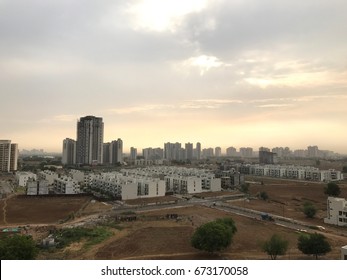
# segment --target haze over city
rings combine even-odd
[[[0,0],[0,45],[1,139],[10,139],[22,149],[42,148],[49,151],[61,152],[63,138],[76,138],[76,125],[79,118],[88,115],[102,116],[105,126],[105,142],[119,138],[123,139],[125,151],[131,148],[162,147],[164,142],[201,142],[203,147],[233,147],[287,146],[293,149],[305,148],[310,145],[316,145],[320,148],[346,154],[347,56],[346,16],[347,2],[339,0],[317,1],[233,0],[210,0],[84,1],[79,0],[43,1],[34,0],[20,1]]]

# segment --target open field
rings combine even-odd
[[[249,188],[251,196],[257,196],[261,191],[265,191],[269,197],[268,201],[258,200],[252,200],[247,201],[243,200],[235,201],[230,202],[231,204],[260,211],[271,213],[277,215],[283,216],[308,222],[315,222],[322,225],[324,224],[323,220],[326,216],[326,207],[327,195],[324,194],[324,188],[326,187],[326,183],[307,182],[272,179],[266,178],[254,177],[249,179],[254,182]],[[302,211],[303,206],[305,202],[310,202],[316,207],[317,211],[316,217],[313,219],[307,219]],[[347,182],[341,182],[339,184],[341,191],[340,197],[347,198]],[[260,181],[263,181],[264,185],[260,185]]]
[[[71,197],[65,196],[39,197],[19,196],[15,196],[8,199],[0,201],[1,216],[0,217],[0,226],[4,226],[14,224],[18,225],[21,224],[25,225],[28,224],[51,224],[58,223],[62,220],[67,219],[70,214],[75,213],[83,207],[91,198],[88,196],[75,196]]]
[[[261,243],[270,238],[273,233],[278,233],[289,241],[289,249],[286,256],[280,257],[283,259],[308,259],[312,258],[302,254],[297,248],[297,239],[299,234],[292,230],[277,226],[272,223],[248,218],[205,207],[194,206],[175,209],[170,209],[158,211],[153,211],[149,213],[141,213],[142,217],[139,221],[128,223],[125,229],[108,240],[103,246],[99,246],[94,255],[94,259],[212,259],[268,259],[268,257],[261,249]],[[190,239],[196,227],[207,222],[222,217],[232,217],[236,224],[238,230],[234,237],[232,245],[225,251],[217,255],[209,255],[192,248],[190,244]],[[329,236],[328,239],[333,248],[332,252],[321,258],[328,259],[339,259],[340,255],[340,247],[347,243],[347,237],[337,236]],[[177,213],[182,219],[178,221],[172,220],[163,220],[159,219],[169,213]],[[159,220],[150,220],[156,218]]]

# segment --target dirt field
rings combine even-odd
[[[94,255],[95,259],[268,259],[268,257],[261,249],[261,244],[266,240],[270,238],[273,233],[278,233],[289,241],[289,249],[287,254],[280,259],[311,259],[311,257],[303,255],[297,248],[297,239],[299,234],[297,232],[277,226],[271,223],[225,213],[225,212],[209,208],[196,206],[177,209],[173,211],[183,219],[179,221],[161,220],[149,222],[145,221],[129,222],[125,235],[115,236],[108,240],[104,245],[99,247]],[[210,255],[199,251],[191,247],[190,243],[190,239],[196,227],[206,222],[222,217],[233,217],[237,227],[237,232],[234,237],[232,246],[219,255]],[[334,236],[327,238],[333,247],[332,252],[321,258],[324,259],[339,259],[340,255],[340,247],[347,243],[347,237],[338,237]],[[151,217],[160,217],[173,212],[172,210],[162,210],[149,213],[144,215],[144,219]]]
[[[1,214],[0,219],[0,226],[4,226],[14,224],[18,225],[21,224],[46,224],[59,223],[60,220],[65,220],[71,213],[75,213],[85,205],[91,198],[87,196],[69,197],[39,197],[19,196],[15,196],[5,200],[1,200],[0,203]]]
[[[252,200],[246,201],[244,200],[228,202],[234,205],[283,216],[308,222],[313,222],[321,225],[325,225],[323,220],[326,216],[326,205],[327,195],[324,194],[325,183],[302,182],[298,181],[288,181],[272,179],[262,179],[265,185],[258,184],[257,180],[261,179],[258,177],[254,177],[255,184],[250,184],[250,192],[251,196],[257,196],[261,191],[265,191],[269,197],[268,201],[258,200]],[[311,202],[316,207],[317,211],[316,217],[313,219],[306,218],[302,210],[303,206],[305,202]],[[347,183],[339,183],[341,191],[340,197],[347,198]]]

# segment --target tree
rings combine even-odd
[[[341,192],[340,188],[336,183],[332,182],[330,182],[329,184],[328,182],[326,189],[325,187],[324,193],[328,195],[328,196],[332,196],[335,197],[339,196]]]
[[[313,218],[316,214],[317,211],[315,206],[311,203],[310,202],[306,202],[304,205],[303,211],[307,218]]]
[[[323,255],[331,251],[331,247],[329,243],[326,239],[324,235],[316,233],[312,233],[314,234],[304,234],[299,236],[298,241],[298,249],[303,253],[309,255],[314,255],[317,260],[319,255]]]
[[[271,258],[272,260],[276,260],[277,256],[280,255],[284,255],[286,252],[288,248],[288,241],[284,239],[280,236],[276,234],[273,234],[271,238],[267,241],[264,242],[262,246],[263,251],[267,253]]]
[[[31,236],[20,235],[16,235],[10,236],[6,236],[0,239],[0,259],[5,260],[26,260],[35,259],[38,252],[36,245],[34,241]]]
[[[268,195],[265,191],[261,191],[259,195],[259,196],[261,199],[266,201],[267,199],[268,201],[269,196]]]
[[[204,224],[197,228],[193,235],[191,239],[191,244],[194,248],[212,253],[219,251],[226,248],[231,244],[233,235],[236,233],[237,229],[234,222],[231,218],[225,218],[221,219],[214,221]]]
[[[240,187],[240,191],[246,194],[250,193],[249,192],[249,188],[250,184],[248,183],[243,183]]]

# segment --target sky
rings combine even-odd
[[[122,138],[125,152],[131,148],[163,147],[165,142],[201,142],[202,148],[215,147],[268,147],[287,146],[293,149],[304,149],[310,145],[316,145],[321,149],[347,154],[347,0],[184,0],[105,0],[101,1],[81,0],[0,0],[0,139],[9,139],[18,144],[20,149],[42,149],[53,152],[61,152],[63,138],[76,139],[76,125],[79,118],[88,115],[102,117],[104,122],[104,142]]]

